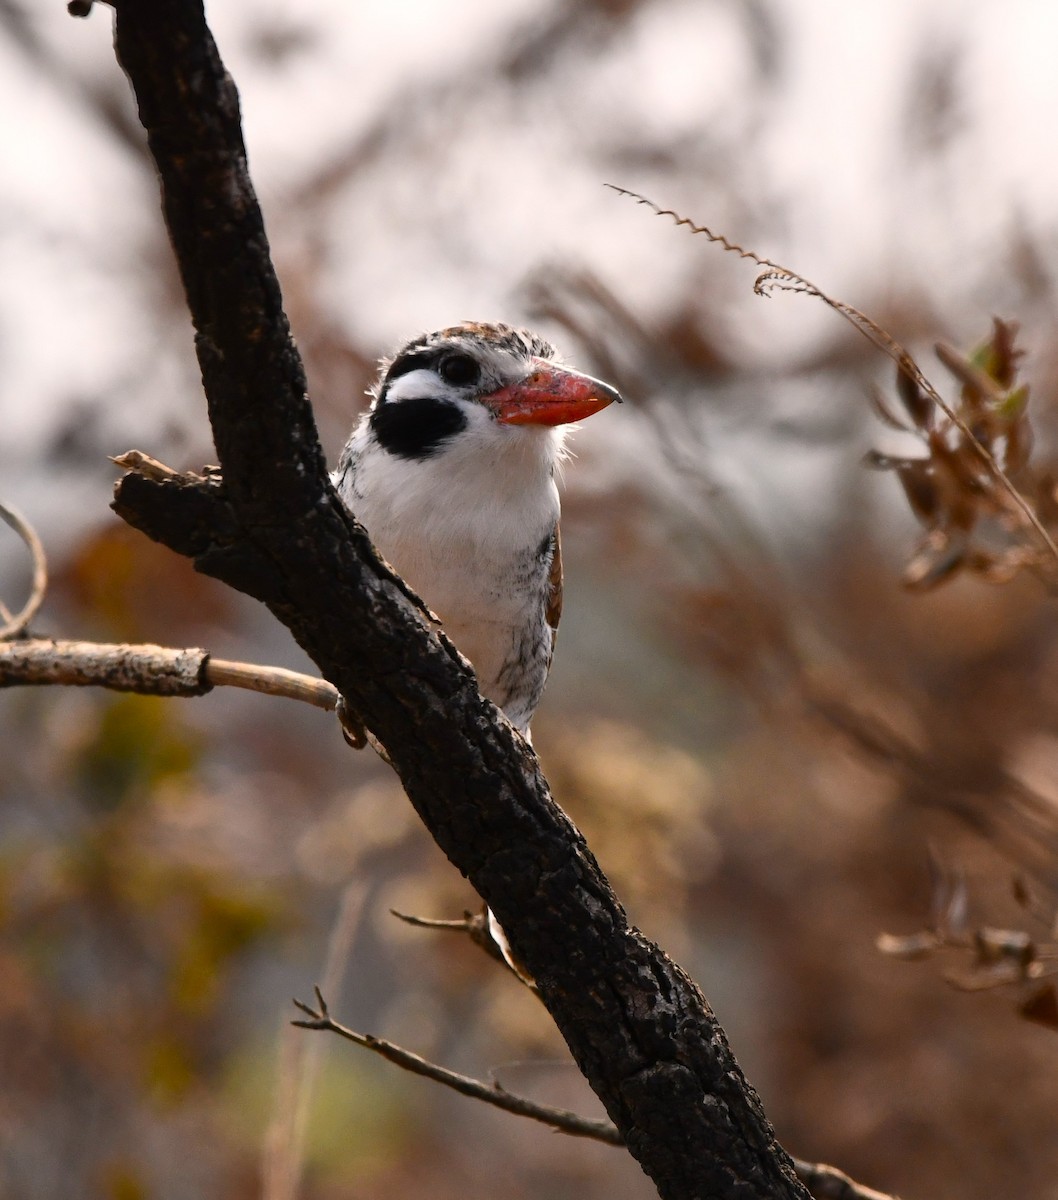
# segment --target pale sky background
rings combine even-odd
[[[603,189],[604,180],[636,188],[789,265],[861,308],[907,294],[936,315],[937,334],[965,342],[983,334],[994,311],[1021,319],[1030,345],[1049,336],[1049,313],[1025,312],[1011,263],[1018,238],[1033,245],[1045,270],[1058,268],[1055,222],[1058,8],[1046,1],[764,0],[758,6],[667,0],[644,4],[617,32],[593,32],[589,18],[563,48],[542,52],[516,80],[498,78],[495,63],[560,9],[532,1],[360,4],[345,0],[227,0],[209,5],[211,25],[241,91],[251,166],[280,266],[311,257],[317,310],[372,357],[417,331],[470,316],[524,320],[526,276],[548,264],[590,268],[635,312],[647,320],[698,291],[723,301],[719,318],[738,357],[782,376],[843,334],[834,315],[802,299],[753,297],[751,269]],[[5,10],[20,16],[35,52],[0,34],[0,278],[0,422],[0,492],[32,516],[55,545],[105,516],[111,473],[103,455],[135,445],[162,452],[172,445],[210,456],[184,315],[174,308],[153,182],[136,152],[111,134],[85,93],[120,99],[126,90],[110,51],[111,12],[101,4],[87,21],[71,20],[60,0],[7,0]],[[383,121],[394,131],[351,177],[321,195],[311,181]],[[914,99],[944,62],[951,63],[952,94],[934,131],[916,121]],[[71,424],[101,451],[47,471],[42,464]],[[762,428],[725,451],[723,471],[752,490],[754,472],[738,463],[761,452]],[[812,397],[790,382],[786,394],[795,415],[818,403],[856,405],[858,396]],[[781,465],[807,504],[819,462]],[[774,25],[775,45],[750,39],[755,10]],[[777,497],[749,497],[764,515]],[[284,50],[262,56],[268,38]]]

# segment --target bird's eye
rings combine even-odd
[[[475,384],[480,378],[480,366],[474,358],[464,354],[453,353],[448,355],[440,362],[438,370],[440,375],[444,381],[454,386],[465,386]]]

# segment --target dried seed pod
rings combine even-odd
[[[927,429],[931,426],[934,415],[934,404],[919,384],[910,358],[906,354],[901,356],[897,364],[896,385],[898,394],[915,426],[920,429]]]
[[[913,513],[920,522],[930,528],[936,524],[941,508],[939,491],[927,460],[913,462],[895,463],[898,477]]]
[[[1009,473],[1018,472],[1027,465],[1031,455],[1034,439],[1032,429],[1027,419],[1022,417],[1011,422],[1007,429],[1003,455],[1003,467]]]
[[[983,353],[983,360],[978,363],[1002,388],[1009,389],[1013,386],[1017,373],[1017,365],[1024,352],[1016,346],[1016,339],[1019,329],[1018,323],[1013,321],[1008,322],[994,316],[992,338],[979,349],[978,353]]]

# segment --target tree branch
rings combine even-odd
[[[435,839],[493,910],[589,1081],[635,1156],[666,1198],[732,1197],[773,1200],[805,1196],[699,987],[633,927],[578,831],[552,800],[534,753],[477,690],[473,674],[444,637],[437,637],[421,604],[376,556],[363,529],[350,518],[329,486],[306,394],[305,377],[288,328],[245,158],[236,91],[221,63],[198,0],[115,0],[117,54],[132,83],[162,183],[163,207],[188,299],[223,479],[188,486],[131,473],[119,483],[114,506],[125,519],[194,560],[198,568],[258,598],[280,619],[385,748],[414,806]]]
[[[335,688],[324,680],[285,669],[213,658],[207,650],[192,648],[177,649],[148,644],[112,644],[50,639],[23,639],[0,643],[0,687],[31,685],[100,686],[108,689],[142,694],[191,697],[204,695],[217,686],[230,686],[302,701],[333,712],[339,696]]]
[[[544,1105],[506,1091],[496,1084],[491,1085],[437,1065],[387,1040],[355,1031],[333,1020],[319,988],[315,988],[316,1009],[296,999],[292,1003],[307,1016],[308,1020],[294,1020],[292,1024],[306,1029],[332,1032],[360,1046],[369,1049],[406,1070],[444,1085],[468,1097],[480,1100],[510,1113],[541,1122],[570,1135],[585,1137],[617,1146],[625,1144],[616,1127],[608,1121],[585,1118],[569,1111]]]
[[[624,1142],[617,1128],[608,1121],[589,1119],[567,1110],[541,1104],[508,1092],[496,1083],[491,1084],[457,1073],[433,1063],[385,1039],[352,1030],[331,1018],[320,988],[315,987],[316,1008],[296,999],[292,1003],[309,1018],[291,1021],[293,1025],[312,1030],[333,1032],[357,1045],[372,1051],[403,1069],[440,1083],[464,1095],[517,1115],[542,1122],[560,1132],[587,1138],[620,1147]],[[891,1196],[857,1183],[844,1173],[828,1165],[796,1159],[792,1160],[797,1176],[817,1200],[894,1200]],[[455,924],[403,918],[430,928],[453,928]]]
[[[793,1162],[798,1177],[816,1200],[896,1200],[891,1194],[883,1193],[858,1183],[836,1168],[826,1164],[809,1162],[794,1158]]]

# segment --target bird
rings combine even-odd
[[[551,666],[562,603],[562,566],[556,472],[567,456],[566,439],[570,426],[622,400],[613,386],[561,364],[554,346],[533,332],[501,323],[468,322],[414,337],[381,364],[370,402],[340,455],[332,480],[344,505],[365,528],[377,550],[439,618],[443,630],[475,670],[479,689],[526,739]]]

